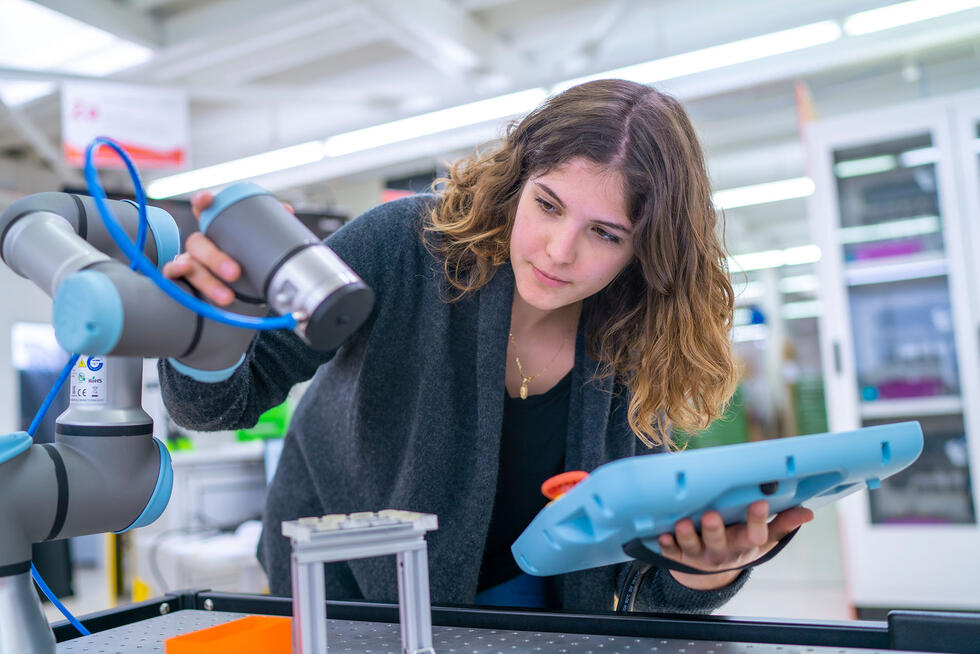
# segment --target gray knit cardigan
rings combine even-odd
[[[161,361],[160,375],[166,407],[177,424],[199,431],[252,427],[263,411],[282,402],[294,384],[315,377],[293,416],[277,471],[269,490],[258,556],[267,573],[272,595],[290,595],[289,541],[280,534],[280,522],[306,516],[393,508],[438,514],[439,529],[428,536],[431,599],[436,604],[472,604],[494,502],[501,434],[508,330],[514,287],[513,268],[502,264],[486,287],[454,303],[446,302],[442,267],[420,240],[420,228],[434,196],[417,196],[383,204],[347,224],[326,241],[376,293],[376,305],[364,326],[334,354],[312,351],[291,332],[264,332],[255,339],[243,363],[226,382],[201,384]],[[602,463],[637,453],[637,440],[626,424],[627,393],[609,378],[595,379],[596,362],[587,357],[581,325],[576,342],[566,446],[566,469],[590,471]],[[638,611],[707,613],[721,606],[744,584],[747,574],[718,591],[696,591],[681,585],[664,569],[645,574],[632,607]],[[397,600],[395,557],[380,557],[327,565],[327,598],[339,599]],[[559,576],[556,586],[562,607],[569,610],[610,611],[627,566],[623,563]]]

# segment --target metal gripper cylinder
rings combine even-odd
[[[274,310],[283,315],[290,313],[297,317],[296,333],[315,349],[327,351],[339,347],[367,318],[373,306],[374,293],[343,261],[294,216],[284,209],[273,195],[253,184],[244,183],[227,187],[216,196],[212,205],[202,213],[200,227],[202,232],[242,265],[243,276]]]

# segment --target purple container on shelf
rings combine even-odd
[[[867,244],[863,244],[854,248],[854,260],[865,260],[900,256],[918,253],[923,251],[923,243],[921,239],[905,239],[899,240]]]
[[[882,382],[877,385],[879,399],[893,399],[923,397],[930,397],[942,395],[944,387],[942,380],[938,378],[924,378],[920,379],[899,379]]]

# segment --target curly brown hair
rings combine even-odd
[[[650,87],[623,80],[598,80],[575,86],[551,98],[520,121],[510,124],[502,141],[453,165],[446,178],[435,182],[441,198],[426,221],[424,242],[443,262],[445,276],[458,299],[483,287],[509,258],[509,239],[521,190],[529,178],[551,171],[574,158],[581,157],[622,176],[633,230],[634,258],[615,280],[585,301],[583,309],[589,354],[600,363],[599,375],[614,375],[629,391],[628,422],[634,434],[649,447],[673,444],[670,429],[692,432],[703,429],[721,414],[737,383],[729,335],[733,317],[733,295],[702,150],[687,114],[677,100]]]

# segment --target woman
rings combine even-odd
[[[269,496],[259,554],[274,594],[289,595],[289,544],[279,533],[280,522],[302,516],[394,508],[436,513],[441,527],[429,536],[430,582],[433,603],[536,605],[582,610],[612,610],[627,566],[611,566],[540,580],[520,574],[507,548],[544,503],[537,490],[542,480],[564,470],[589,470],[612,459],[668,448],[670,429],[696,430],[716,419],[732,390],[735,374],[728,338],[733,302],[701,150],[686,114],[676,101],[644,85],[604,79],[574,87],[552,98],[511,128],[500,144],[453,167],[437,196],[416,196],[380,206],[342,228],[326,242],[376,291],[376,305],[366,324],[336,353],[313,352],[290,333],[262,333],[241,364],[223,383],[202,384],[161,363],[165,401],[176,422],[198,429],[225,429],[253,424],[262,411],[282,401],[295,383],[316,375],[294,416]],[[746,524],[725,528],[718,513],[707,513],[697,527],[686,519],[659,539],[664,555],[712,574],[696,575],[658,569],[646,573],[631,595],[631,609],[648,611],[711,611],[744,584],[745,573],[716,572],[754,560],[813,514],[803,508],[784,512],[767,525],[768,506],[762,501],[750,509]],[[204,237],[196,234],[165,274],[185,278],[220,305],[232,300],[224,282],[238,279],[239,267]],[[398,596],[393,562],[387,557],[327,565],[328,598],[394,599]],[[212,200],[204,194],[193,201],[198,212]]]

